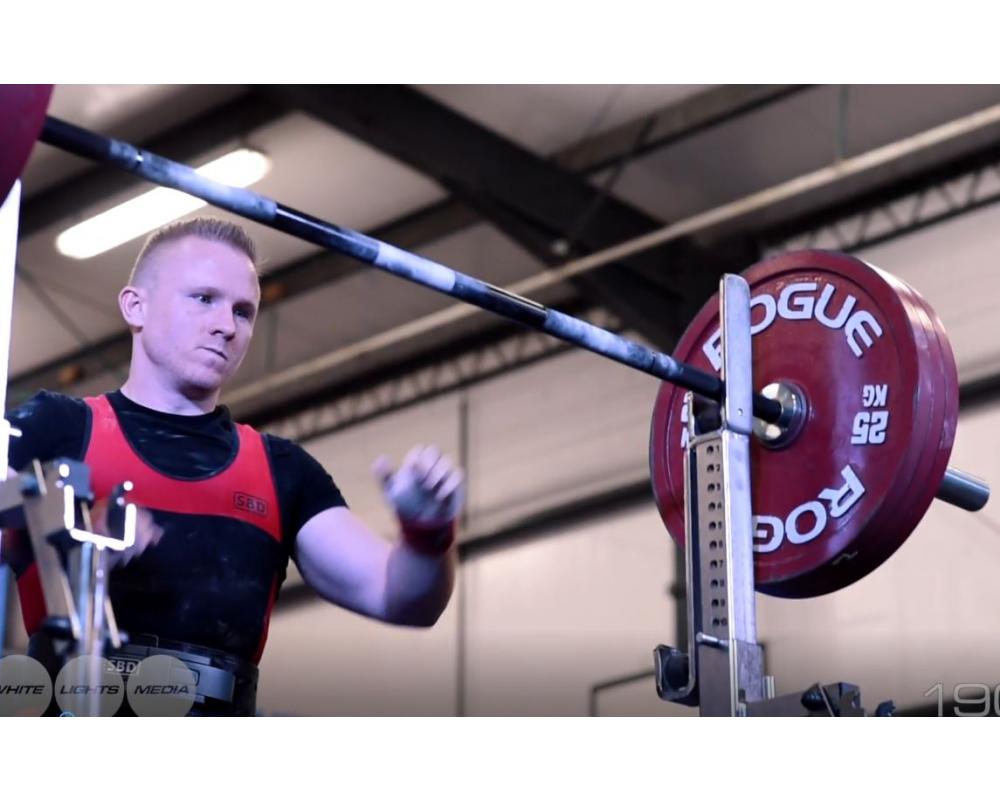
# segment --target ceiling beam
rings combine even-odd
[[[594,185],[582,177],[531,151],[406,85],[270,86],[262,89],[292,110],[305,112],[350,134],[439,182],[451,195],[471,207],[547,265],[556,267],[568,258],[591,253],[662,227],[663,222]],[[694,313],[713,292],[720,273],[755,260],[751,247],[714,252],[691,241],[683,239],[571,280],[578,291],[607,307],[660,349],[672,349]]]
[[[568,147],[559,153],[554,160],[562,166],[576,170],[583,167],[590,173],[615,166],[626,152],[637,158],[797,94],[812,87],[806,84],[790,85],[752,85],[728,84],[708,89],[646,116],[627,122]]]

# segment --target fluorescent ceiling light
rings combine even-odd
[[[207,205],[205,201],[176,190],[159,187],[75,225],[60,234],[56,240],[56,248],[61,254],[76,259],[86,259],[107,251]],[[270,161],[263,153],[247,149],[240,149],[229,153],[197,169],[198,174],[229,186],[244,188],[259,181],[269,171]]]

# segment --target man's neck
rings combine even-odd
[[[172,414],[192,416],[210,413],[216,408],[219,393],[215,392],[204,398],[192,398],[177,390],[168,390],[163,387],[135,380],[131,375],[122,386],[120,390],[125,397],[138,404],[154,410]]]

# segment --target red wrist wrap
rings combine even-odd
[[[426,526],[409,521],[401,521],[401,530],[403,538],[409,546],[418,552],[427,555],[438,556],[444,554],[451,546],[455,539],[455,523],[453,519],[444,525]]]

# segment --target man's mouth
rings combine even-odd
[[[200,348],[210,352],[216,354],[224,360],[228,361],[228,357],[221,351],[217,349],[209,347],[204,347]]]

